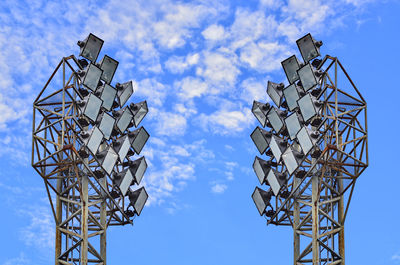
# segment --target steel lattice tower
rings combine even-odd
[[[319,47],[323,44],[312,39],[311,35],[307,34],[297,42],[305,63],[299,63],[294,55],[281,63],[290,83],[285,89],[283,84],[277,84],[270,82],[267,91],[276,106],[254,102],[253,112],[262,125],[268,127],[268,132],[257,127],[251,136],[259,151],[270,158],[266,161],[256,156],[253,167],[261,183],[270,186],[269,190],[265,191],[257,187],[253,194],[253,198],[261,215],[266,215],[267,224],[272,224],[292,227],[294,238],[294,257],[293,264],[345,264],[345,251],[344,224],[357,178],[368,167],[367,114],[367,104],[338,59],[328,55],[321,59],[314,59],[319,56]],[[307,57],[306,48],[316,51]],[[306,41],[310,45],[304,48]],[[276,126],[281,122],[281,128]]]
[[[100,63],[96,63],[96,58],[104,41],[91,34],[84,42],[77,42],[81,47],[80,55],[88,60],[77,59],[74,55],[63,57],[33,104],[33,126],[32,165],[43,179],[56,224],[55,249],[55,264],[106,264],[106,232],[108,226],[132,224],[132,217],[139,215],[147,199],[147,193],[143,187],[132,192],[130,186],[139,183],[147,166],[144,157],[133,161],[133,155],[138,154],[149,136],[143,127],[132,131],[128,128],[138,125],[147,112],[147,103],[143,102],[123,107],[133,91],[130,83],[121,84],[117,83],[116,88],[111,86],[111,80],[119,63],[106,55]],[[121,139],[128,139],[129,146],[125,153],[121,150],[124,144]],[[122,117],[126,117],[129,124],[124,128]]]

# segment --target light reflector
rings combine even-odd
[[[143,126],[133,131],[128,133],[128,134],[132,148],[133,148],[136,154],[140,154],[141,151],[143,147],[147,141],[150,135],[148,133]]]
[[[303,58],[305,63],[307,63],[311,60],[319,56],[320,55],[319,48],[322,44],[322,42],[315,42],[312,37],[310,33],[309,33],[296,41],[298,47]]]
[[[130,104],[130,109],[134,117],[133,122],[134,122],[134,126],[137,127],[143,119],[148,112],[148,108],[147,103],[146,101],[144,101],[134,104]]]
[[[118,91],[117,90],[117,95],[120,107],[124,107],[123,106],[128,100],[133,93],[133,86],[132,81],[128,81],[128,82],[121,84],[117,83],[116,87]]]
[[[297,102],[300,96],[299,97],[298,89],[295,84],[291,84],[283,90],[283,94],[288,105],[288,109],[291,111],[293,111],[298,107]]]
[[[295,139],[298,132],[301,128],[301,125],[299,121],[299,118],[296,112],[293,112],[293,113],[286,118],[285,117],[285,122],[287,130],[288,130],[290,139],[293,140]]]
[[[267,115],[267,117],[272,127],[275,131],[277,133],[279,133],[284,126],[284,124],[281,118],[281,116],[284,116],[284,112],[275,108],[276,107],[272,107],[269,111]]]
[[[303,88],[304,88],[305,91],[307,91],[311,89],[317,85],[317,81],[312,67],[311,64],[306,64],[306,65],[299,69],[298,72],[299,77]]]
[[[108,84],[110,84],[112,80],[116,70],[118,66],[118,61],[117,61],[110,57],[106,55],[105,55],[100,63],[100,68],[101,68],[103,72],[101,78],[104,81]]]
[[[299,78],[297,71],[300,67],[299,63],[295,55],[292,56],[281,62],[281,63],[286,75],[289,82],[291,84],[295,83]]]
[[[132,206],[137,215],[140,216],[142,210],[148,198],[148,195],[144,187],[141,188],[133,192],[129,192],[128,194],[130,202],[130,206]]]
[[[86,70],[85,75],[83,81],[83,85],[89,89],[93,91],[95,91],[97,88],[103,71],[99,68],[93,64],[90,64]]]
[[[109,140],[113,129],[114,128],[115,120],[111,115],[105,112],[104,112],[101,117],[99,128],[102,132],[106,140]]]
[[[253,141],[260,153],[262,155],[268,147],[272,134],[272,133],[266,131],[257,126],[253,132],[252,131],[251,137]]]
[[[261,216],[264,214],[265,214],[267,206],[270,205],[270,201],[272,194],[271,190],[268,190],[268,192],[258,187],[256,187],[252,195],[252,198]]]
[[[286,149],[286,150],[282,155],[283,162],[284,162],[290,176],[291,175],[297,170],[297,169],[301,164],[304,158],[304,155],[297,151],[295,151],[290,145],[290,147]]]
[[[91,33],[90,33],[88,37],[83,41],[78,41],[78,45],[81,48],[79,56],[81,56],[89,60],[94,63],[97,59],[99,53],[101,49],[104,42],[104,41],[99,38]]]
[[[282,97],[282,90],[284,87],[283,83],[276,83],[269,81],[268,82],[267,89],[267,93],[275,104],[279,107],[281,105]]]

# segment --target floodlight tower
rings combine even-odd
[[[266,191],[256,186],[252,196],[260,215],[265,215],[268,224],[292,226],[294,233],[294,255],[293,264],[345,264],[344,224],[357,178],[368,167],[367,114],[367,106],[364,99],[338,59],[328,55],[319,59],[322,42],[315,40],[308,34],[296,41],[304,61],[300,63],[295,54],[283,61],[282,66],[290,84],[268,82],[267,92],[273,104],[254,101],[252,112],[265,129],[258,127],[252,132],[251,137],[261,155],[266,155],[265,159],[256,156],[253,167],[261,185],[266,184],[270,188]]]
[[[138,128],[139,124],[148,112],[147,101],[124,106],[134,91],[132,81],[112,85],[112,80],[119,63],[107,55],[97,64],[96,61],[104,41],[92,34],[83,41],[79,41],[80,53],[78,58],[72,55],[62,59],[33,103],[33,117],[32,166],[43,179],[56,224],[55,249],[55,264],[106,264],[106,232],[108,226],[133,224],[132,218],[140,215],[148,197],[144,186],[134,190],[134,185],[139,185],[147,167],[145,157],[137,157],[150,136],[143,127]]]

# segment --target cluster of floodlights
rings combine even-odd
[[[324,72],[317,67],[321,64],[319,47],[323,45],[321,41],[315,41],[309,33],[296,42],[305,63],[299,62],[295,55],[288,58],[281,63],[289,83],[286,87],[283,83],[268,82],[267,93],[275,105],[254,101],[252,111],[262,127],[267,127],[268,131],[258,127],[252,132],[251,137],[261,155],[265,154],[269,159],[264,160],[256,155],[253,165],[254,170],[261,185],[266,184],[270,188],[266,191],[256,186],[252,196],[260,215],[273,216],[275,212],[272,201],[273,196],[287,198],[290,194],[287,188],[288,181],[293,176],[300,178],[306,175],[305,160],[309,164],[312,160],[318,158],[322,153],[320,148],[322,139],[320,129],[323,123],[323,109],[325,102],[320,100],[322,92],[321,86]]]
[[[111,177],[113,189],[110,194],[114,199],[127,196],[130,202],[125,212],[130,217],[140,214],[149,196],[143,187],[133,191],[130,187],[135,184],[139,185],[147,168],[147,164],[144,157],[134,160],[133,156],[140,153],[149,137],[148,133],[143,127],[137,128],[149,110],[145,101],[124,106],[134,91],[132,81],[124,83],[116,83],[114,88],[111,83],[119,62],[106,55],[98,64],[96,61],[104,41],[91,33],[85,40],[77,43],[80,48],[78,63],[81,69],[77,73],[79,88],[77,93],[81,99],[76,101],[77,111],[78,137],[80,145],[78,152],[81,157],[87,161],[96,165],[92,172],[96,178]]]

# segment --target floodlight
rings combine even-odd
[[[115,173],[113,175],[113,180],[114,184],[118,186],[123,196],[127,196],[126,195],[133,180],[133,177],[131,171],[128,169],[126,169],[121,172]]]
[[[279,107],[281,105],[282,97],[282,89],[284,88],[284,84],[282,83],[276,83],[269,81],[268,80],[267,93],[275,104]]]
[[[147,141],[150,135],[148,133],[143,126],[131,132],[128,132],[129,140],[130,138],[131,145],[134,150],[136,154],[140,154],[141,151],[143,147]]]
[[[301,82],[301,84],[304,90],[307,91],[311,89],[315,86],[317,85],[317,80],[314,74],[314,72],[312,67],[310,64],[306,64],[306,65],[299,69],[298,72],[299,77]]]
[[[290,84],[292,84],[299,79],[299,77],[297,71],[300,67],[300,65],[295,55],[292,56],[281,62],[282,66],[284,70],[288,80]]]
[[[118,153],[119,159],[122,163],[123,162],[131,146],[130,147],[130,142],[127,134],[123,136],[114,141],[113,142],[113,146],[114,150]]]
[[[266,116],[268,111],[271,107],[272,106],[268,103],[264,104],[260,102],[256,101],[253,101],[252,112],[260,123],[261,123],[262,127],[265,127],[267,122],[267,118]]]
[[[281,188],[286,182],[286,175],[277,171],[276,170],[271,168],[272,162],[270,161],[266,161],[256,156],[256,157],[253,164],[253,168],[261,184],[267,183],[271,188],[274,193],[275,197],[276,196],[278,195]]]
[[[100,67],[103,71],[101,78],[104,81],[108,84],[110,84],[112,80],[119,63],[117,61],[110,57],[106,55],[105,55],[101,61],[100,63]]]
[[[129,98],[133,93],[133,86],[132,81],[128,81],[128,82],[122,84],[118,83],[116,84],[118,101],[120,107],[121,107],[126,103]]]
[[[281,158],[282,153],[286,150],[287,146],[287,141],[274,135],[272,135],[271,140],[269,145],[274,156],[277,162],[279,162]]]
[[[99,98],[94,95],[95,94],[90,93],[88,97],[87,97],[82,100],[77,101],[77,103],[76,103],[82,114],[88,118],[93,122],[95,122],[96,121],[100,111],[100,107],[101,107],[103,101]]]
[[[310,95],[311,94],[306,94],[306,95],[299,99],[297,102],[299,106],[303,119],[307,124],[308,121],[319,113],[323,103],[321,100],[317,100]]]
[[[287,111],[283,111],[274,107],[273,107],[268,111],[267,116],[268,120],[271,124],[276,133],[279,133],[284,126],[282,119],[283,118],[287,115]]]
[[[134,179],[133,178],[133,183],[139,185],[142,179],[147,168],[147,163],[144,156],[134,161],[128,161],[124,163],[123,162],[123,166],[128,166],[131,172]]]
[[[268,191],[266,191],[258,187],[256,187],[252,195],[253,200],[261,216],[266,213],[266,209],[270,204],[270,200],[272,196],[272,192],[270,188]]]
[[[314,41],[314,40],[309,32],[308,34],[296,41],[297,44],[305,63],[307,63],[311,60],[319,56],[320,56],[319,48],[322,46],[322,41]]]
[[[104,171],[109,175],[111,174],[114,167],[117,161],[118,157],[118,155],[111,146],[108,146],[106,149],[96,154],[96,157],[98,162]]]
[[[255,130],[252,132],[251,137],[253,141],[260,153],[262,155],[268,147],[269,143],[271,139],[272,133],[264,130],[257,126]]]
[[[103,139],[103,133],[95,126],[94,125],[90,131],[82,131],[81,134],[81,138],[82,136],[84,146],[86,146],[93,155],[95,155]]]
[[[285,165],[288,171],[289,175],[291,175],[298,169],[302,162],[305,157],[303,154],[295,150],[294,150],[290,145],[282,155],[282,158]]]
[[[268,184],[271,188],[275,196],[279,196],[278,195],[281,189],[286,183],[287,181],[286,174],[284,173],[279,172],[273,169],[270,169],[267,176],[267,180]]]
[[[144,187],[141,188],[133,192],[131,191],[128,192],[129,199],[130,201],[130,205],[127,207],[132,206],[133,208],[135,213],[139,216],[140,216],[142,210],[148,198],[148,195]]]
[[[99,125],[99,129],[103,132],[105,140],[109,140],[113,129],[114,128],[115,120],[111,115],[105,112],[100,116],[98,117],[100,118]]]
[[[104,42],[104,41],[99,38],[91,33],[90,33],[88,37],[83,41],[78,41],[77,45],[81,48],[79,56],[81,56],[89,60],[94,63],[97,59],[99,53],[101,49]]]
[[[103,101],[102,107],[108,111],[111,111],[114,106],[112,105],[114,104],[117,92],[117,91],[115,88],[108,84],[104,84],[104,86],[99,87],[96,91],[96,95],[100,97]]]
[[[299,92],[302,92],[300,88],[295,85],[297,84],[291,84],[283,90],[283,94],[285,98],[285,100],[288,106],[289,111],[293,111],[298,107],[297,102],[297,101],[300,97]]]
[[[125,107],[117,111],[114,111],[112,112],[117,121],[116,122],[116,126],[121,133],[122,134],[123,134],[130,124],[132,119],[133,119],[133,115],[129,107]]]
[[[296,138],[296,135],[301,128],[301,125],[299,119],[301,118],[296,114],[298,113],[294,112],[286,118],[285,119],[286,128],[287,128],[289,135],[290,139],[293,140]]]
[[[303,127],[297,134],[297,138],[304,154],[307,155],[312,148],[316,145],[318,137],[318,132],[312,131],[308,129],[306,128],[308,127]]]
[[[134,117],[133,120],[133,124],[136,128],[137,127],[146,115],[148,112],[148,108],[146,100],[135,104],[133,103],[130,104],[130,109]]]
[[[272,164],[271,161],[266,161],[256,156],[254,161],[253,164],[253,168],[258,178],[261,185],[265,183],[266,183],[266,177],[270,169]]]
[[[102,70],[95,65],[94,64],[90,64],[85,70],[80,70],[78,71],[78,75],[81,77],[83,77],[83,81],[82,82],[84,86],[93,91],[95,91],[99,84],[101,76],[103,72]]]

